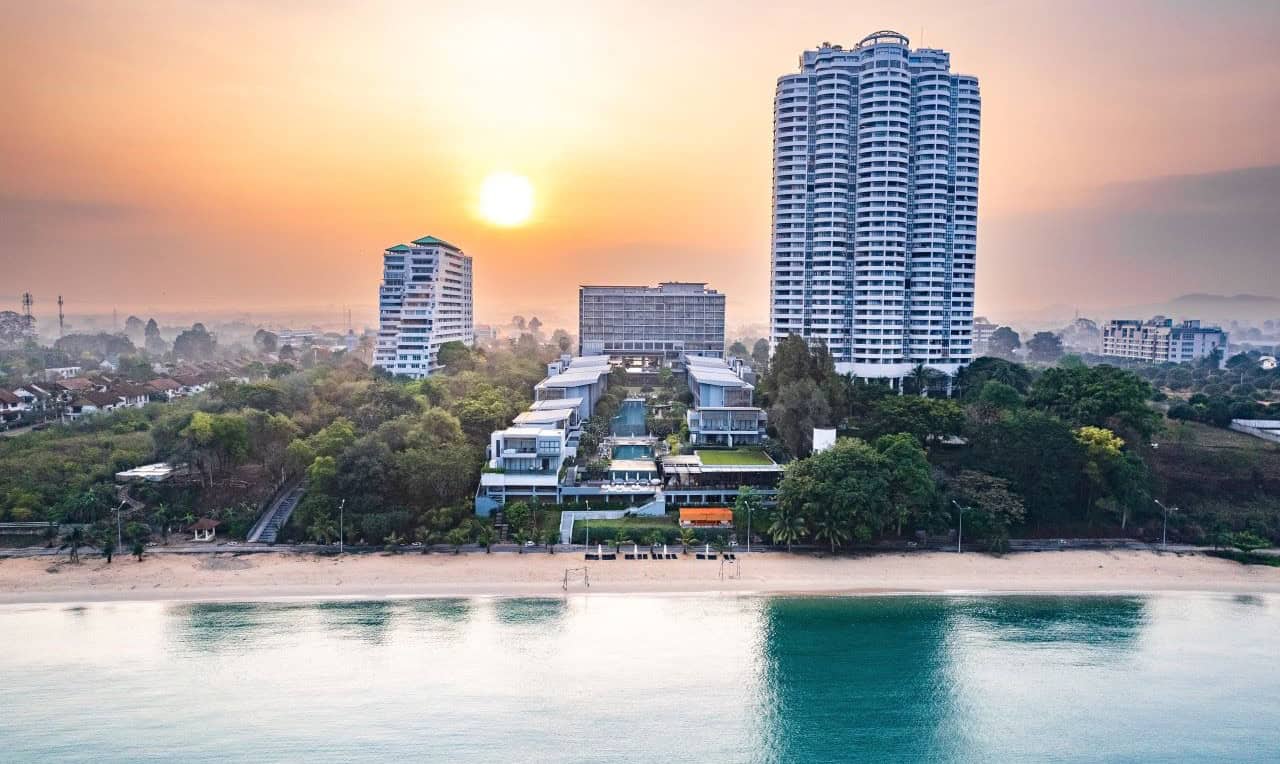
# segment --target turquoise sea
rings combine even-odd
[[[627,762],[1052,761],[1276,761],[1280,752],[1280,597],[1188,595],[1140,597],[949,597],[799,598],[680,596],[573,596],[563,599],[465,599],[235,604],[131,603],[0,607],[0,762],[264,761]]]

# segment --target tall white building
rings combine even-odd
[[[801,55],[799,72],[779,77],[774,104],[774,167],[771,304],[771,335],[775,343],[793,333],[828,345],[839,371],[865,377],[905,377],[919,362],[951,374],[973,359],[972,328],[976,245],[980,99],[976,77],[951,73],[949,53],[934,49],[911,49],[906,36],[883,30],[866,37],[851,49],[826,43]]]
[[[453,245],[432,236],[427,236],[406,244],[398,244],[385,250],[383,279],[379,292],[380,325],[374,356],[374,365],[394,374],[422,378],[437,370],[437,350],[446,342],[459,341],[470,347],[474,343],[472,293],[472,258]]]

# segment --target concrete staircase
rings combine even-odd
[[[251,530],[247,538],[248,542],[274,543],[277,538],[279,531],[287,521],[305,493],[306,488],[304,484],[299,484],[276,499]]]

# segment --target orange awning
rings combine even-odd
[[[679,520],[681,524],[704,525],[714,525],[718,524],[731,525],[733,520],[732,510],[721,507],[691,507],[680,509],[680,516]]]

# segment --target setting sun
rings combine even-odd
[[[482,218],[495,225],[509,227],[521,225],[529,220],[534,206],[534,194],[532,185],[526,177],[508,172],[497,172],[489,175],[483,182],[480,191],[479,211]]]

